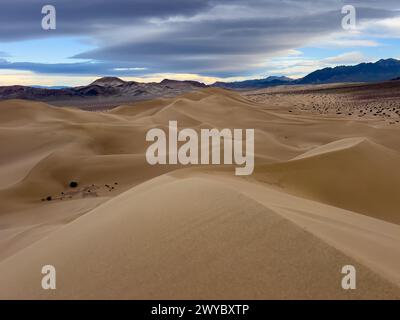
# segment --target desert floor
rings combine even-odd
[[[0,298],[43,299],[287,299],[400,299],[400,126],[393,95],[384,99],[370,92],[365,101],[352,91],[329,91],[329,85],[321,92],[310,92],[303,88],[297,93],[273,90],[239,93],[218,89],[207,89],[168,99],[159,99],[122,106],[106,112],[92,112],[71,108],[52,107],[43,103],[18,100],[0,101]],[[235,176],[233,166],[151,166],[146,162],[145,152],[150,143],[145,141],[146,131],[155,127],[167,129],[168,120],[177,120],[180,128],[255,128],[255,169],[253,175],[245,177]],[[355,265],[357,272],[357,290],[343,290],[341,285],[343,265]],[[41,268],[49,264],[55,266],[57,273],[57,290],[43,290]],[[76,188],[69,187],[71,181],[79,182]]]

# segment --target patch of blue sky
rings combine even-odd
[[[73,37],[48,37],[50,38],[35,39],[12,42],[0,42],[0,52],[4,52],[6,54],[3,58],[10,62],[21,62],[44,63],[69,63],[86,61],[79,59],[71,59],[71,56],[96,48],[92,45],[88,43],[90,42],[83,38]]]

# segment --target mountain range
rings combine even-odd
[[[177,95],[207,87],[205,84],[194,81],[180,81],[165,79],[158,83],[141,83],[133,81],[125,81],[116,77],[103,77],[86,86],[58,88],[50,88],[34,86],[23,86],[17,85],[0,87],[0,100],[9,99],[24,99],[42,101],[57,105],[92,106],[106,106],[108,107],[131,101],[152,99],[158,97],[172,97]]]
[[[400,76],[400,61],[395,59],[382,59],[374,63],[363,63],[353,66],[339,66],[332,68],[326,68],[312,72],[303,78],[295,81],[298,84],[313,84],[326,83],[349,82],[378,82],[393,79]]]
[[[269,77],[262,79],[247,80],[243,81],[229,82],[216,82],[211,86],[217,87],[233,89],[254,88],[262,88],[271,86],[275,86],[287,84],[295,80],[292,79],[284,76],[278,77],[280,76],[269,76]]]
[[[363,63],[353,66],[345,66],[329,67],[315,71],[302,78],[294,80],[286,77],[268,77],[264,79],[250,80],[235,82],[217,82],[213,84],[213,86],[232,89],[254,89],[280,85],[311,84],[341,83],[344,82],[379,82],[394,79],[400,77],[400,60],[392,59],[382,59],[374,63]]]
[[[158,83],[143,83],[132,81],[125,81],[116,77],[103,77],[86,86],[72,87],[55,87],[23,86],[17,85],[0,87],[0,100],[9,99],[25,99],[43,101],[58,105],[97,106],[109,106],[131,101],[152,99],[158,97],[171,97],[188,92],[208,87],[203,83],[195,81],[181,81],[165,79]],[[232,82],[216,82],[210,86],[238,90],[255,89],[283,85],[296,85],[353,82],[378,82],[400,78],[400,61],[395,59],[382,59],[374,63],[363,63],[352,66],[342,66],[332,67],[317,70],[300,79],[293,79],[282,76],[271,76],[261,79]]]

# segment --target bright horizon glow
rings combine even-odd
[[[67,86],[71,87],[76,86],[82,86],[87,85],[99,78],[103,77],[102,75],[96,76],[77,76],[69,75],[65,76],[49,75],[36,74],[28,71],[8,70],[0,70],[0,86],[20,85],[31,86],[37,85],[38,86]],[[117,77],[125,81],[133,81],[145,83],[156,82],[160,82],[165,79],[177,80],[181,81],[186,80],[198,81],[207,84],[211,84],[217,81],[239,81],[253,79],[250,77],[237,77],[225,78],[209,77],[193,74],[166,73],[164,74],[157,74],[140,77],[120,76]]]

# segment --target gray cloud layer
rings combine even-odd
[[[112,0],[70,1],[54,0],[50,2],[57,8],[57,30],[45,33],[40,27],[41,7],[48,2],[35,0],[2,0],[0,14],[0,41],[11,41],[52,36],[87,36],[97,44],[97,49],[79,54],[75,58],[95,60],[99,63],[45,64],[0,62],[0,68],[11,68],[46,73],[85,74],[110,74],[114,68],[144,67],[146,71],[119,72],[123,74],[135,74],[154,72],[187,72],[220,76],[230,76],[244,74],[256,69],[267,57],[285,50],[303,46],[313,39],[341,30],[341,7],[347,3],[355,4],[359,19],[379,19],[397,15],[398,0],[375,1],[371,0],[354,0],[350,2],[337,0],[307,0],[303,1],[291,0],[170,0]],[[5,47],[0,50],[7,51]]]

